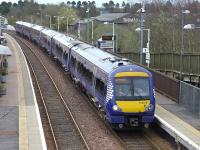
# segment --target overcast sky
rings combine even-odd
[[[59,4],[57,3],[65,2],[65,3],[69,0],[35,0],[36,2],[45,4],[50,3]],[[128,2],[138,2],[141,0],[113,0],[115,4],[116,3],[117,3],[121,4],[123,1]],[[111,0],[94,0],[95,1],[97,6],[99,7],[102,6],[102,3],[108,2]],[[17,3],[19,1],[17,0],[0,0],[0,4],[2,1],[10,2],[9,1],[13,3]],[[70,0],[68,1],[72,1],[74,0]],[[79,0],[75,0],[76,2]],[[88,0],[85,0],[86,2]],[[79,1],[84,1],[82,0]],[[91,0],[89,0],[91,1],[93,0]]]

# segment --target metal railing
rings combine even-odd
[[[185,82],[182,82],[181,80],[180,85],[180,90],[179,103],[185,107],[187,109],[194,114],[199,118],[200,118],[200,88],[197,87],[192,85]]]

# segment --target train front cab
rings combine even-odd
[[[107,95],[106,99],[107,103],[106,108],[107,106],[107,113],[106,113],[108,121],[110,122],[113,128],[135,128],[148,127],[150,123],[152,123],[154,118],[155,106],[155,98],[153,82],[151,73],[147,71],[141,71],[140,69],[137,71],[129,71],[133,69],[130,65],[129,67],[124,67],[123,71],[118,70],[114,71],[110,77],[110,79],[107,88]]]

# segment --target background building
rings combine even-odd
[[[138,22],[138,16],[139,18],[138,14],[134,14],[134,15],[130,13],[104,13],[106,14],[101,14],[101,15],[96,17],[92,17],[94,20],[100,23],[104,23],[105,22],[109,23],[122,24],[126,24],[136,22]]]

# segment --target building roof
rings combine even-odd
[[[8,55],[8,56],[12,55],[12,51],[10,50],[11,49],[6,46],[0,45],[0,55]]]
[[[94,19],[102,22],[111,22],[118,19],[123,17],[129,14],[130,13],[105,13],[107,14],[103,14],[99,16],[95,17],[93,17]]]
[[[78,23],[82,24],[86,24],[91,21],[94,20],[90,18],[88,19],[79,19],[81,20],[78,19],[74,21],[74,22],[69,25],[71,25],[80,24]]]

